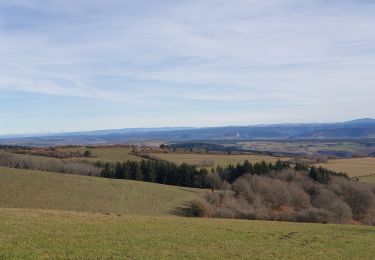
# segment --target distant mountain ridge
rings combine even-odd
[[[346,124],[371,124],[375,123],[375,119],[369,118],[364,118],[362,119],[358,119],[345,122],[343,123]]]
[[[339,123],[315,123],[293,124],[258,125],[248,126],[233,126],[200,128],[184,127],[148,128],[142,128],[107,130],[102,130],[86,132],[78,132],[54,134],[48,134],[37,136],[25,137],[0,137],[0,143],[7,144],[30,145],[55,145],[78,144],[111,144],[132,142],[139,141],[157,141],[170,142],[183,141],[206,140],[272,140],[315,139],[340,139],[375,138],[375,119],[366,118]]]

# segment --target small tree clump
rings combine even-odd
[[[92,151],[91,150],[87,150],[84,152],[84,156],[87,157],[92,157]]]

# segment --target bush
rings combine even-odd
[[[263,198],[263,202],[266,207],[274,209],[278,208],[284,205],[290,205],[290,196],[287,187],[286,183],[279,180],[269,178],[265,177],[258,177],[257,184],[254,188],[259,195]]]
[[[91,150],[87,150],[84,152],[84,156],[87,157],[92,157],[92,153]]]
[[[230,215],[231,213],[235,218],[242,219],[255,219],[256,217],[256,213],[255,211],[245,199],[241,199],[241,198],[237,199],[233,197],[229,196],[228,196],[221,208],[218,212],[218,214],[221,214],[221,217],[225,217]],[[230,210],[226,212],[225,212],[224,209]]]
[[[203,199],[197,199],[191,202],[191,207],[190,207],[192,215],[196,217],[210,217],[212,212],[210,203]]]
[[[375,208],[370,208],[372,209],[369,209],[367,213],[364,215],[363,219],[363,223],[367,225],[375,225]]]
[[[333,201],[329,207],[330,212],[332,212],[334,217],[335,221],[340,222],[342,223],[351,219],[352,219],[352,212],[350,207],[344,202],[340,200],[337,199]]]
[[[337,181],[343,191],[342,195],[345,202],[350,206],[352,210],[353,216],[356,220],[362,220],[368,213],[370,211],[375,207],[374,202],[375,204],[375,197],[370,188],[366,185],[358,182],[352,181],[347,180],[342,178],[338,178]]]
[[[296,184],[289,184],[288,189],[290,196],[290,202],[293,207],[297,210],[305,209],[306,208],[311,207],[310,198],[306,192],[300,187]]]
[[[314,191],[314,196],[312,196],[312,200],[311,201],[313,206],[317,208],[325,208],[325,209],[329,208],[332,203],[332,202],[336,197],[334,193],[328,190],[323,187],[319,187],[319,188],[316,193]]]
[[[251,185],[249,183],[246,179],[247,178],[239,178],[238,180],[234,182],[232,186],[232,190],[234,191],[236,197],[242,197],[246,199],[249,203],[252,203],[254,200],[256,195],[252,189]]]
[[[208,193],[201,199],[205,200],[194,208],[198,215],[225,218],[254,219],[268,220],[291,221],[322,223],[348,223],[353,217],[365,224],[371,225],[375,225],[375,218],[373,186],[352,181],[344,177],[332,176],[331,182],[327,184],[320,183],[309,178],[306,172],[296,172],[292,170],[286,170],[276,173],[275,171],[268,176],[262,176],[246,174],[234,181],[232,185],[227,184],[225,191],[212,193]]]

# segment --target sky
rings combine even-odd
[[[375,1],[370,0],[199,0],[24,0],[0,0],[0,134],[39,133],[140,127],[249,125],[264,123],[307,122],[335,122],[375,116]]]

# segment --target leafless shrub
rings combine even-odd
[[[302,188],[297,185],[293,183],[292,185],[292,183],[288,185],[288,190],[289,192],[291,205],[297,210],[305,209],[306,208],[311,207],[310,198],[308,195]]]
[[[212,187],[216,189],[219,189],[223,183],[222,179],[221,178],[218,174],[214,172],[214,173],[211,172],[204,176],[204,182],[203,182],[206,187]]]
[[[311,180],[307,180],[302,183],[302,187],[307,194],[311,197],[311,200],[313,200],[320,192],[322,188],[322,185],[315,182]]]
[[[238,180],[233,183],[232,188],[235,193],[235,196],[238,197],[242,197],[246,199],[249,203],[252,203],[255,199],[256,195],[251,186],[246,178],[239,178]]]
[[[375,225],[375,208],[371,208],[371,209],[367,211],[367,212],[363,217],[363,223],[367,225]]]
[[[215,164],[214,160],[210,159],[212,160],[203,160],[196,166],[202,167],[200,168],[209,167],[213,167]]]
[[[233,196],[232,193],[224,191],[225,192],[218,191],[220,192],[208,192],[203,195],[204,199],[216,208],[218,208],[222,207],[227,199]]]
[[[196,217],[211,217],[213,211],[212,206],[207,200],[198,198],[191,202],[191,207],[190,207],[192,215]]]
[[[220,208],[216,211],[215,215],[216,217],[225,218],[248,218],[248,215],[252,212],[249,212],[250,208],[249,204],[244,200],[238,199],[236,199],[232,196],[227,196],[223,202]]]
[[[227,218],[255,219],[270,220],[311,222],[322,223],[347,223],[353,218],[365,224],[371,225],[375,225],[375,203],[373,191],[374,186],[364,184],[341,177],[334,177],[329,184],[324,184],[318,183],[308,178],[306,174],[299,172],[293,172],[293,170],[288,170],[266,176],[262,176],[247,174],[239,178],[231,185],[228,184],[221,192],[208,193],[203,197],[204,203],[200,203],[201,215],[214,217]]]
[[[0,166],[12,168],[28,169],[35,170],[63,173],[92,176],[100,176],[100,169],[91,164],[82,162],[77,162],[65,160],[50,158],[40,158],[32,156],[26,155],[14,154],[0,151]]]
[[[257,186],[253,187],[257,194],[258,194],[263,198],[263,202],[266,207],[274,209],[278,208],[284,205],[290,205],[290,196],[287,187],[286,183],[279,180],[269,178],[265,177],[258,177]]]
[[[318,191],[312,196],[312,200],[311,201],[313,206],[317,208],[327,208],[331,205],[332,201],[332,199],[336,197],[334,193],[328,190],[323,188],[324,187],[319,187]]]
[[[342,192],[343,200],[351,207],[353,215],[356,220],[362,220],[368,213],[370,211],[375,207],[375,197],[371,189],[368,185],[353,181],[350,181],[343,178],[337,178],[336,183],[341,186]]]
[[[331,190],[336,195],[340,197],[344,196],[343,195],[343,191],[344,192],[341,187],[341,186],[337,184],[334,180],[335,180],[339,177],[334,177],[333,180],[333,182],[329,184],[328,185],[327,189]]]
[[[335,197],[328,207],[329,211],[332,212],[334,218],[336,222],[341,222],[341,223],[346,221],[352,219],[352,212],[350,207],[344,202],[336,198]]]
[[[232,185],[227,182],[228,181],[223,181],[220,187],[222,189],[220,190],[228,191],[232,190]]]

